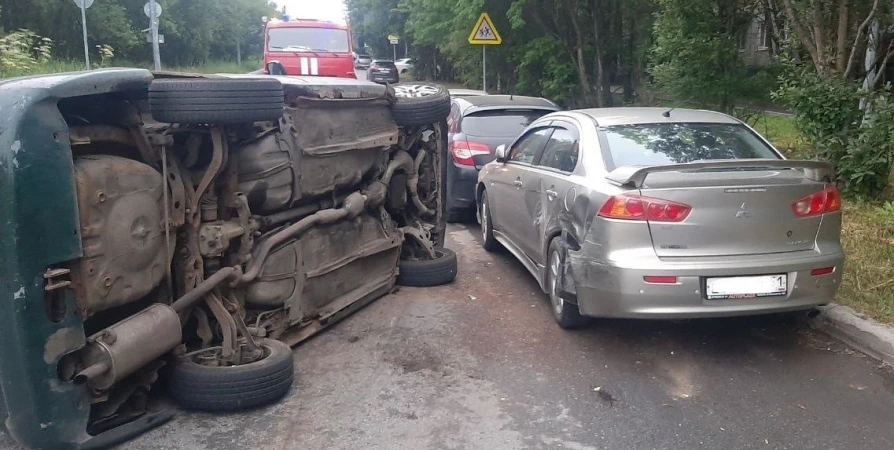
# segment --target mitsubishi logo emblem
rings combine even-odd
[[[746,218],[750,217],[750,212],[747,208],[747,205],[744,201],[739,208],[737,212],[735,217],[738,218]]]

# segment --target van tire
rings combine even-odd
[[[401,260],[399,263],[399,273],[396,283],[403,286],[424,287],[437,286],[447,284],[453,281],[457,274],[458,269],[457,256],[451,249],[436,247],[435,250],[436,258],[432,260]]]
[[[399,83],[392,86],[394,90],[395,100],[391,107],[393,119],[400,126],[414,126],[437,123],[443,120],[450,114],[451,102],[448,90],[440,85],[428,83]]]
[[[265,357],[259,361],[239,366],[220,367],[201,365],[190,359],[183,359],[174,365],[169,381],[171,395],[178,404],[187,409],[206,411],[238,411],[272,403],[286,395],[294,382],[294,362],[291,348],[285,343],[270,339],[257,339],[258,345],[265,349]]]
[[[149,99],[152,116],[155,120],[168,123],[209,124],[233,124],[278,120],[283,116],[284,100],[283,88],[280,81],[272,78],[228,79],[204,78],[192,78],[190,79],[156,79],[149,85]]]

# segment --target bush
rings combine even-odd
[[[836,164],[839,184],[845,191],[860,195],[876,195],[887,187],[894,153],[894,105],[890,94],[883,91],[867,92],[853,81],[830,77],[824,77],[809,68],[791,67],[780,79],[780,87],[773,95],[795,112],[797,127],[817,151],[820,158]],[[861,110],[861,100],[866,107]]]
[[[41,37],[31,31],[25,29],[12,32],[0,38],[0,76],[4,76],[27,72],[36,66],[50,59],[52,47],[52,40]]]

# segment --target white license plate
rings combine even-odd
[[[741,299],[776,296],[784,296],[787,292],[787,275],[783,274],[777,275],[751,276],[720,278],[708,278],[706,281],[706,292],[707,298],[712,300],[727,299]]]

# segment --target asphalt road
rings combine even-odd
[[[569,333],[558,328],[551,319],[547,299],[521,265],[505,252],[491,254],[481,250],[477,225],[451,226],[448,245],[457,251],[461,262],[458,278],[452,285],[426,289],[404,288],[383,298],[296,349],[296,384],[288,398],[273,406],[239,414],[215,415],[184,412],[172,421],[121,447],[136,450],[163,449],[415,449],[873,449],[894,449],[894,375],[872,360],[798,324],[766,318],[678,322],[598,321],[586,329]],[[0,449],[18,448],[0,434]]]

